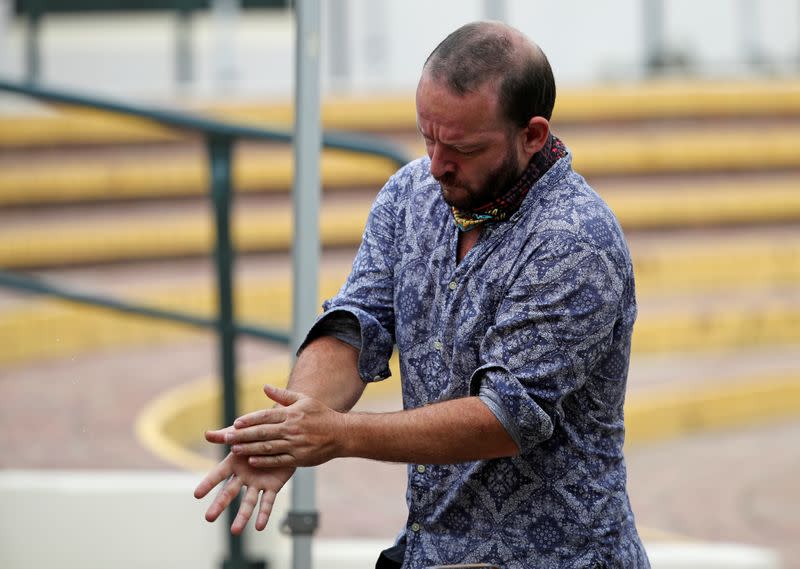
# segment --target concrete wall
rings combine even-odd
[[[54,568],[61,569],[174,569],[178,568],[215,569],[220,567],[225,548],[225,528],[223,523],[208,524],[202,516],[211,498],[199,502],[191,496],[201,474],[179,472],[108,472],[18,471],[8,470],[0,473],[0,567],[7,569]],[[772,552],[740,545],[659,542],[646,544],[654,569],[780,569],[780,563]],[[387,543],[374,540],[315,540],[313,566],[326,569],[368,569],[374,566],[376,555]],[[268,560],[270,569],[290,569],[290,540],[276,529],[286,513],[288,486],[277,501],[271,524],[262,534],[249,530],[246,534],[246,547],[252,558]]]
[[[635,80],[645,75],[645,61],[644,0],[562,0],[558,2],[537,0],[323,0],[323,86],[326,92],[346,94],[395,91],[408,92],[414,88],[424,59],[446,34],[465,22],[499,14],[541,44],[552,61],[559,85],[615,80]],[[167,13],[68,14],[45,17],[41,31],[42,79],[48,84],[128,97],[170,98],[176,95],[207,97],[252,96],[285,98],[292,95],[294,38],[293,19],[289,12],[246,11],[228,25],[204,13],[193,17],[194,82],[179,89],[175,79],[175,19]],[[800,3],[795,0],[703,0],[664,0],[664,45],[670,56],[689,59],[691,73],[703,76],[738,76],[752,73],[798,74],[800,67]],[[0,17],[0,75],[21,78],[24,73],[24,22],[21,17],[3,27]],[[0,7],[7,8],[9,0],[0,0]]]

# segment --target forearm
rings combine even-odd
[[[343,412],[350,410],[360,398],[366,385],[358,375],[358,360],[359,352],[353,347],[330,336],[321,336],[307,345],[300,354],[289,379],[288,389],[314,398],[335,410]]]
[[[433,464],[445,464],[518,455],[518,448],[503,426],[485,404],[477,397],[468,397],[395,413],[370,414],[364,413],[350,413],[346,417],[342,443],[341,456],[355,457],[394,462]]]

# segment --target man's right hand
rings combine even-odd
[[[205,513],[206,521],[214,522],[239,494],[242,487],[246,489],[237,515],[231,527],[231,532],[238,535],[244,530],[254,511],[260,495],[259,511],[255,523],[255,528],[260,531],[266,527],[277,494],[294,473],[295,468],[282,468],[260,469],[249,466],[247,456],[237,456],[230,453],[210,471],[197,486],[194,493],[195,498],[203,498],[214,488],[224,482],[220,491]]]

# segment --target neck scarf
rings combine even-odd
[[[462,210],[455,207],[451,207],[455,225],[463,232],[467,232],[488,222],[498,222],[507,220],[512,214],[518,210],[531,187],[547,172],[552,165],[567,154],[566,146],[556,137],[550,134],[543,148],[532,157],[526,169],[510,189],[489,203],[470,211]]]

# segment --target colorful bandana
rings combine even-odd
[[[487,222],[497,222],[506,220],[518,209],[530,189],[549,169],[556,162],[567,154],[566,146],[556,137],[551,134],[543,148],[532,157],[526,169],[515,184],[504,194],[489,203],[471,211],[460,210],[455,207],[451,207],[455,225],[463,232],[467,232]]]

